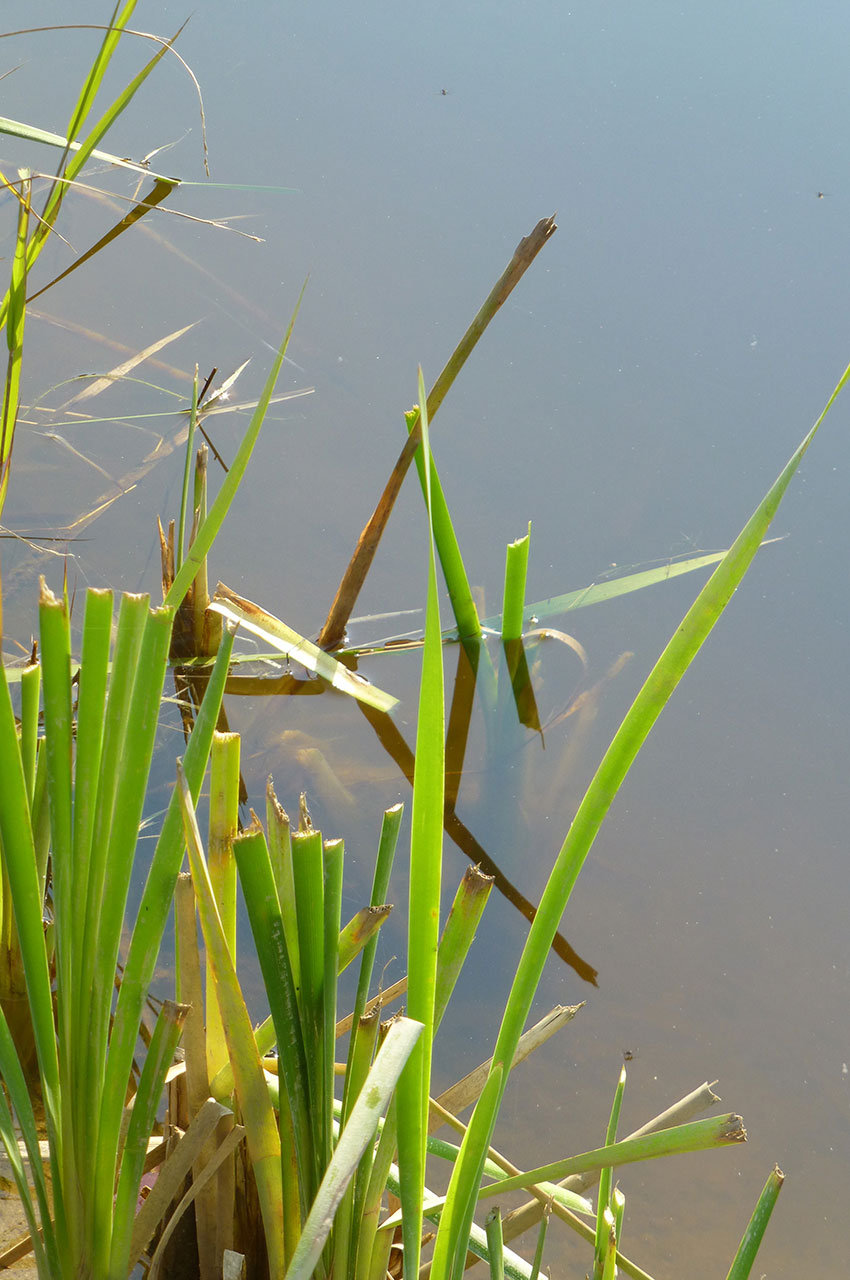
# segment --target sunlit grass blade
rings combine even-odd
[[[232,955],[236,956],[237,874],[232,842],[239,830],[240,739],[238,734],[216,731],[213,737],[210,759],[210,802],[208,856],[210,877],[226,941]],[[227,1052],[217,1002],[210,998],[206,1005],[206,1062],[209,1079],[227,1062]],[[207,969],[206,989],[211,992],[213,981],[211,971]]]
[[[482,1199],[533,1183],[542,1183],[562,1179],[571,1174],[590,1170],[701,1150],[739,1145],[747,1139],[740,1115],[728,1113],[722,1116],[709,1118],[633,1139],[627,1139],[578,1156],[566,1158],[482,1188],[480,1194]]]
[[[403,1017],[394,1023],[382,1045],[364,1086],[341,1133],[333,1158],[324,1176],[287,1274],[287,1280],[309,1280],[324,1246],[338,1205],[368,1143],[373,1139],[380,1118],[385,1112],[400,1074],[423,1030],[420,1023]]]
[[[729,549],[670,562],[666,562],[653,568],[606,579],[560,595],[525,605],[523,611],[523,621],[526,625],[534,618],[542,621],[571,611],[618,598],[623,595],[665,582],[700,569],[719,564],[728,553]],[[501,614],[483,619],[482,626],[500,630],[502,623]]]
[[[18,207],[17,232],[5,318],[8,355],[6,364],[0,425],[0,515],[3,510],[8,489],[13,443],[19,408],[25,320],[26,314],[27,256],[31,184],[28,173],[21,172],[21,197]]]
[[[208,553],[242,481],[278,378],[306,286],[306,281],[300,293],[281,345],[274,360],[260,399],[227,474],[205,520],[198,530],[194,541],[178,571],[165,601],[176,608],[186,593]]]
[[[431,516],[435,544],[456,622],[458,634],[461,640],[481,638],[481,625],[455,532],[434,459],[431,453],[429,478],[426,483],[423,452],[417,451],[415,459],[424,497],[430,492]],[[415,407],[404,415],[409,434],[419,423],[419,411]]]
[[[37,143],[54,147],[69,151],[76,151],[80,149],[81,144],[75,141],[69,142],[66,136],[25,123],[0,116],[0,133]],[[130,170],[140,175],[157,178],[161,176],[145,166],[96,148],[90,152],[90,158]]]
[[[489,1253],[489,1266],[491,1280],[504,1280],[505,1273],[504,1258],[504,1243],[502,1235],[502,1227],[501,1212],[498,1205],[488,1212],[485,1222],[485,1229]]]
[[[423,376],[419,369],[419,389],[428,527],[428,574],[426,624],[418,715],[412,810],[408,926],[408,1008],[411,1016],[424,1024],[425,1032],[415,1048],[399,1082],[397,1117],[405,1266],[414,1277],[419,1269],[432,1048],[434,1029],[441,879],[445,768],[445,715],[442,652],[430,491],[430,457],[427,408]]]
[[[261,827],[253,826],[235,838],[233,847],[252,931],[274,1023],[279,1059],[279,1071],[285,1086],[291,1117],[301,1191],[302,1206],[305,1215],[318,1186],[317,1155],[313,1142],[310,1117],[311,1093],[301,1016],[267,844]]]
[[[785,1179],[784,1173],[776,1165],[769,1176],[749,1223],[727,1276],[727,1280],[748,1280],[765,1231]]]
[[[398,703],[396,698],[379,690],[357,673],[351,671],[323,650],[251,601],[239,596],[220,581],[210,608],[224,617],[239,624],[323,679],[337,689],[381,711],[388,711]]]
[[[612,1166],[604,1166],[600,1171],[594,1267],[594,1280],[605,1280],[606,1270],[609,1266],[609,1255],[612,1249]],[[625,1065],[620,1072],[607,1128],[605,1145],[610,1146],[615,1143],[626,1078]],[[616,1235],[614,1235],[612,1252],[616,1253]]]
[[[335,649],[340,645],[360,589],[366,577],[407,471],[419,447],[421,439],[420,422],[414,422],[409,428],[408,438],[394,467],[376,508],[362,533],[339,587],[318,641],[321,647]],[[485,330],[542,248],[556,230],[554,216],[540,220],[530,234],[519,242],[511,259],[454,350],[427,397],[420,395],[419,400],[429,419],[433,418],[460,371]]]
[[[802,459],[826,415],[850,377],[848,365],[824,409],[692,605],[639,692],[593,778],[571,826],[549,878],[520,961],[506,1008],[494,1055],[495,1065],[511,1060],[541,976],[548,951],[580,871],[609,807],[639,750],[670,696],[712,629],[745,574]],[[442,1216],[435,1249],[435,1265],[445,1266],[447,1278],[456,1275],[448,1263],[449,1243],[466,1237],[474,1210],[473,1199],[451,1198],[451,1212]],[[489,1144],[498,1106],[485,1109],[479,1103],[470,1128],[480,1127]],[[461,1169],[457,1165],[452,1180],[460,1179]],[[470,1186],[478,1179],[469,1177],[465,1185]]]
[[[521,639],[523,629],[525,596],[531,525],[529,521],[528,531],[525,536],[508,545],[506,557],[501,634],[503,643]]]

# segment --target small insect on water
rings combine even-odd
[[[819,200],[824,198],[830,194],[821,190],[816,193]]]
[[[623,1052],[623,1058],[624,1062],[632,1062],[638,1055],[638,1050],[624,1049]]]

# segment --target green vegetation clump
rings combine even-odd
[[[0,689],[0,805],[2,972],[0,979],[0,1134],[29,1227],[28,1244],[41,1277],[123,1280],[135,1266],[186,1275],[187,1256],[177,1228],[194,1213],[193,1267],[207,1280],[241,1253],[249,1275],[366,1279],[419,1274],[424,1240],[432,1276],[460,1280],[470,1254],[487,1261],[492,1276],[536,1277],[545,1258],[547,1219],[556,1214],[588,1242],[587,1269],[596,1279],[648,1275],[619,1251],[626,1202],[612,1171],[631,1162],[745,1141],[743,1122],[736,1114],[697,1118],[716,1099],[707,1085],[625,1139],[618,1132],[626,1069],[619,1070],[610,1117],[598,1148],[522,1172],[493,1146],[500,1107],[513,1066],[578,1012],[561,1009],[526,1031],[531,1006],[576,880],[614,798],[657,718],[746,573],[802,457],[850,374],[846,370],[824,410],[728,550],[526,604],[527,536],[508,547],[502,615],[480,622],[430,446],[430,423],[482,332],[556,229],[548,217],[524,238],[429,394],[420,371],[403,450],[353,557],[315,645],[222,584],[209,600],[206,560],[243,476],[276,386],[298,305],[231,467],[208,508],[203,463],[190,495],[195,436],[216,396],[194,380],[178,532],[162,533],[164,603],[124,595],[115,618],[111,591],[86,593],[79,653],[72,652],[70,601],[40,585],[38,647],[25,669],[4,668]],[[488,1061],[439,1099],[431,1089],[435,1037],[492,887],[492,876],[470,868],[440,928],[444,834],[458,832],[453,791],[447,788],[444,654],[454,642],[476,681],[492,742],[507,713],[536,728],[531,620],[593,604],[710,564],[714,569],[652,669],[599,764],[558,851],[529,931]],[[401,805],[385,812],[369,904],[342,922],[345,844],[314,829],[305,802],[295,829],[268,785],[265,819],[240,827],[240,739],[226,730],[221,702],[238,666],[234,630],[247,629],[322,682],[355,698],[391,738],[393,698],[350,669],[362,652],[344,646],[345,627],[410,462],[418,467],[427,518],[428,582],[416,744],[396,754],[412,783],[406,978],[375,993],[375,953],[402,822]],[[135,7],[117,5],[62,139],[6,120],[0,128],[61,149],[58,173],[37,216],[30,174],[2,182],[18,202],[16,247],[0,316],[9,342],[0,441],[0,511],[11,483],[30,274],[87,159],[102,152],[104,135],[173,42],[168,40],[93,125],[89,125],[104,73]],[[178,664],[187,740],[136,913],[128,919],[128,900],[166,676]],[[240,987],[236,941],[237,882],[241,885],[271,1014],[255,1029]],[[171,911],[177,921],[177,987],[149,1021],[156,964]],[[747,1276],[782,1180],[773,1170],[729,1274]],[[126,231],[179,184],[151,174],[152,189],[92,252]],[[525,1189],[533,1198],[511,1213],[474,1221],[479,1201]],[[353,1011],[340,1018],[337,977],[352,963],[359,967]],[[439,609],[438,569],[449,591],[454,626],[444,630]],[[528,1229],[537,1231],[531,1263],[508,1246]],[[196,808],[208,775],[211,815],[203,838]],[[502,659],[495,663],[486,636],[495,630]],[[403,996],[406,1013],[380,1020]],[[439,1193],[425,1183],[445,1173]],[[458,1142],[435,1137],[447,1125]],[[598,1181],[595,1209],[585,1193]],[[468,1125],[456,1114],[473,1104]]]

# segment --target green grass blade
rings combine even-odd
[[[310,1116],[311,1094],[303,1032],[294,981],[265,836],[259,826],[253,826],[234,839],[233,845],[243,892],[275,1029],[279,1059],[279,1072],[285,1086],[292,1122],[303,1211],[305,1215],[318,1185],[315,1148],[312,1141]]]
[[[531,525],[529,521],[528,534],[512,543],[508,544],[506,558],[501,632],[503,642],[520,640],[523,632],[525,594]]]
[[[434,539],[456,623],[458,636],[462,639],[481,638],[481,625],[434,458],[430,455],[429,476],[426,481],[424,453],[418,449],[415,460],[424,496],[427,504],[430,489],[431,515]],[[416,427],[420,412],[415,408],[404,414],[408,433]]]
[[[769,1176],[749,1223],[727,1276],[727,1280],[748,1280],[765,1231],[777,1199],[783,1185],[785,1176],[776,1165]]]
[[[380,711],[390,711],[399,700],[375,687],[362,676],[350,670],[323,650],[253,602],[238,595],[219,581],[213,601],[209,607],[231,621],[239,624],[326,681],[338,690]]]
[[[178,572],[182,563],[186,541],[186,529],[189,510],[195,431],[198,418],[198,393],[199,385],[198,364],[194,369],[192,396],[189,415],[188,433],[185,447],[184,470],[179,516],[175,540],[174,555],[175,572]]]
[[[480,868],[473,866],[466,869],[462,878],[440,940],[438,952],[435,1006],[435,1033],[441,1021],[473,940],[494,883],[493,877],[481,872]]]
[[[237,872],[232,843],[239,830],[240,739],[238,734],[216,731],[213,737],[210,764],[210,804],[208,853],[210,877],[226,940],[232,955],[236,955]],[[210,997],[206,1007],[206,1055],[208,1080],[212,1078],[228,1060],[226,1047],[217,1002]],[[206,990],[212,992],[212,973],[207,968]]]
[[[544,891],[519,964],[505,1012],[494,1055],[494,1066],[511,1061],[555,934],[580,871],[603,820],[634,759],[677,684],[713,628],[757,552],[793,476],[826,415],[850,377],[848,365],[824,409],[692,605],[639,692],[593,778],[571,826]],[[452,1212],[442,1215],[434,1257],[445,1258],[439,1234],[449,1239],[466,1238],[474,1209],[474,1201],[452,1198]],[[479,1103],[469,1128],[475,1129],[479,1151],[489,1145],[497,1108],[483,1110]],[[453,1182],[463,1174],[468,1188],[480,1179],[480,1169],[467,1179],[463,1160],[454,1170]]]
[[[441,880],[445,766],[445,715],[442,652],[430,491],[430,457],[427,408],[423,377],[419,369],[419,389],[428,522],[428,577],[426,623],[417,730],[411,828],[408,940],[408,1008],[411,1016],[424,1024],[425,1032],[414,1050],[399,1082],[397,1119],[405,1265],[414,1277],[419,1269],[432,1049],[434,1030]]]
[[[15,246],[5,318],[8,355],[3,391],[2,414],[0,421],[0,516],[3,512],[10,477],[11,459],[20,400],[20,389],[26,308],[27,256],[31,182],[28,177],[22,178]]]
[[[611,1166],[604,1166],[600,1172],[596,1233],[594,1275],[603,1278],[611,1246],[611,1222],[612,1170]],[[611,1146],[615,1141],[624,1092],[626,1077],[625,1065],[620,1071],[607,1129],[605,1146]]]
[[[532,1266],[532,1270],[530,1280],[538,1280],[541,1268],[550,1213],[544,1211],[541,1217],[539,1229]]]
[[[497,1206],[488,1212],[485,1222],[485,1229],[489,1255],[489,1267],[491,1280],[504,1280],[505,1273],[504,1258],[504,1243],[502,1233],[501,1209]]]
[[[176,608],[184,597],[209,551],[242,481],[275,387],[306,286],[305,282],[297,301],[283,340],[274,361],[256,408],[224,481],[210,509],[182,563],[166,596],[166,603]]]
[[[564,1159],[502,1180],[481,1189],[480,1198],[486,1198],[535,1183],[558,1181],[572,1174],[578,1174],[594,1169],[720,1147],[739,1145],[747,1139],[741,1118],[732,1112],[719,1117],[714,1117],[635,1138],[627,1139],[581,1155]]]
[[[377,1056],[366,1083],[353,1108],[347,1124],[342,1131],[332,1160],[326,1172],[310,1212],[285,1280],[309,1280],[320,1257],[338,1206],[348,1184],[355,1173],[363,1152],[374,1137],[380,1117],[384,1114],[399,1077],[423,1030],[422,1025],[409,1018],[402,1018],[393,1024]]]
[[[321,1167],[326,1168],[333,1149],[333,1112],[334,1090],[335,1033],[337,1006],[337,979],[340,966],[339,957],[339,942],[344,860],[344,843],[340,838],[323,842],[323,879],[324,883],[323,912],[323,964],[321,1030],[322,1093],[320,1097],[323,1119],[324,1156]]]

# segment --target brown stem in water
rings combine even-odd
[[[373,514],[361,534],[318,639],[319,647],[334,649],[342,643],[346,626],[373,559],[406,473],[421,440],[421,425],[418,415]],[[428,421],[432,421],[450,387],[497,310],[501,307],[541,249],[557,228],[553,216],[541,220],[529,235],[520,241],[511,260],[475,317],[427,396]]]

